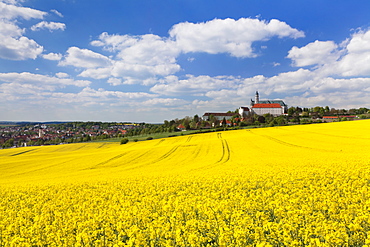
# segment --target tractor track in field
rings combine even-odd
[[[8,156],[12,156],[11,157],[20,155],[31,152],[37,149],[30,149],[32,150],[28,150],[21,152],[10,155]]]
[[[165,139],[161,139],[161,140],[157,142],[154,146],[158,146],[159,145],[165,141]]]
[[[109,163],[110,162],[120,158],[127,154],[127,152],[123,153],[122,153],[111,158],[97,164],[92,167],[88,168],[89,169],[94,169],[100,166],[104,166],[104,165]]]
[[[178,145],[174,147],[167,152],[163,155],[153,162],[154,163],[160,162],[161,161],[167,158],[173,154],[180,146],[181,145]]]
[[[166,159],[175,153],[178,149],[182,147],[192,146],[194,145],[176,145],[163,155],[157,159],[152,162],[152,164],[157,163],[161,161]],[[194,136],[188,136],[188,137],[185,142],[185,143],[189,143],[193,137]],[[199,154],[199,151],[196,153]]]
[[[229,161],[231,152],[230,153],[230,149],[227,140],[223,139],[222,137],[222,133],[217,133],[217,136],[219,140],[220,138],[222,145],[222,153],[221,158],[215,163],[217,164],[221,163],[225,163]]]
[[[193,136],[188,136],[187,140],[185,141],[186,143],[191,141],[191,140]]]
[[[304,146],[299,145],[290,143],[267,135],[256,134],[256,133],[250,130],[247,130],[251,133],[258,136],[263,137],[272,141],[280,144],[286,146],[291,147],[304,149],[311,150],[321,151],[328,152],[335,152],[333,153],[342,152],[337,150],[332,150],[316,148]]]

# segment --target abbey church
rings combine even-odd
[[[255,98],[253,101],[251,98],[250,108],[246,107],[240,107],[239,109],[239,113],[242,117],[246,117],[250,114],[252,114],[263,115],[268,113],[274,116],[279,116],[284,114],[288,112],[287,111],[288,106],[281,100],[260,100],[258,91],[256,91]]]

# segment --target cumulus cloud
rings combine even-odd
[[[289,51],[287,57],[293,60],[293,66],[300,67],[315,65],[319,64],[320,65],[328,63],[335,61],[340,57],[340,53],[335,50],[339,47],[332,41],[320,41],[316,40],[316,41],[307,45],[303,47],[299,48],[295,46]]]
[[[66,27],[67,26],[63,23],[55,22],[50,22],[42,21],[32,26],[31,29],[33,31],[38,31],[43,29],[47,29],[51,32],[55,31],[53,30],[59,30],[57,29],[64,31]]]
[[[370,30],[365,31],[361,30],[354,34],[350,40],[345,48],[346,53],[338,63],[336,64],[340,74],[343,76],[370,76]]]
[[[25,31],[24,29],[18,26],[17,18],[22,18],[26,20],[35,19],[41,19],[48,13],[30,8],[26,8],[13,5],[16,2],[7,2],[13,4],[7,4],[4,2],[0,2],[0,41],[1,39],[0,48],[0,58],[12,60],[19,60],[34,59],[44,51],[42,46],[38,44],[33,40],[23,36]]]
[[[300,70],[281,73],[275,76],[269,78],[265,80],[265,87],[266,93],[270,94],[274,92],[277,93],[285,93],[289,94],[307,90],[307,82],[315,78],[316,75],[309,70],[303,69],[298,69]]]
[[[274,36],[281,38],[285,37],[296,38],[304,37],[304,33],[291,27],[284,22],[274,19],[269,22],[257,19],[241,18],[239,20],[229,19],[214,19],[214,20],[202,23],[193,23],[185,22],[174,25],[170,31],[170,37],[176,41],[176,43],[183,52],[204,52],[212,54],[223,53],[228,53],[233,56],[238,57],[256,57],[252,49],[252,43],[256,41],[265,41]]]
[[[105,79],[111,76],[111,72],[112,68],[110,67],[105,67],[101,68],[90,68],[85,70],[81,72],[78,76],[87,78],[100,79]]]
[[[95,46],[101,46],[105,50],[116,53],[116,56],[110,70],[112,76],[122,78],[124,84],[143,84],[158,76],[165,76],[176,73],[180,70],[180,66],[176,62],[176,57],[180,54],[175,42],[152,34],[138,36],[120,35],[110,35],[106,33],[102,33],[99,37],[99,40],[96,40],[90,43]],[[84,72],[80,74],[84,76],[97,74],[92,70]]]
[[[62,54],[56,53],[50,53],[42,55],[43,58],[49,60],[58,61],[62,59]]]
[[[66,78],[70,76],[66,73],[62,72],[59,72],[55,74],[58,78]]]
[[[112,85],[115,86],[123,84],[121,79],[117,78],[115,78],[111,77],[113,78],[109,78],[107,82]]]
[[[65,66],[70,65],[75,67],[84,68],[92,68],[105,67],[110,65],[111,63],[109,58],[105,56],[87,49],[81,49],[77,47],[71,47],[67,50],[67,54],[65,57],[59,64],[61,66]]]
[[[24,36],[23,37],[24,30],[21,29],[13,23],[8,23],[10,22],[0,20],[0,41],[1,39],[0,48],[0,58],[12,60],[19,60],[34,59],[43,52],[43,47],[35,42],[35,41]]]
[[[97,40],[92,41],[91,45],[101,47],[105,50],[114,54],[111,59],[112,65],[103,67],[103,66],[90,67],[81,73],[80,76],[103,79],[112,77],[122,79],[119,84],[116,79],[114,83],[108,82],[113,85],[128,84],[140,84],[149,85],[158,80],[167,76],[172,75],[180,71],[181,67],[177,62],[177,58],[181,53],[196,52],[204,52],[213,54],[220,53],[228,53],[233,56],[240,57],[255,57],[251,47],[253,42],[267,40],[274,36],[281,38],[285,37],[294,38],[304,37],[304,33],[291,27],[285,23],[277,20],[263,21],[255,19],[242,18],[238,20],[228,19],[223,20],[217,19],[204,23],[180,23],[173,26],[169,33],[169,37],[161,37],[157,35],[150,34],[142,35],[123,35],[102,33]],[[60,65],[73,64],[67,61],[73,55],[67,55],[66,60],[60,63]]]
[[[290,50],[287,57],[293,60],[293,66],[302,67],[312,65],[321,65],[313,70],[322,76],[342,76],[346,77],[361,76],[370,76],[370,56],[370,30],[364,31],[365,30],[360,30],[353,34],[352,37],[341,44],[336,44],[332,41],[316,41],[300,48],[294,47]]]
[[[43,18],[47,13],[45,12],[29,8],[12,5],[16,3],[14,2],[8,2],[12,4],[7,4],[3,2],[0,2],[0,14],[1,18],[11,20],[20,17],[26,20],[35,19],[43,19]]]

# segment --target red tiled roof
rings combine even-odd
[[[262,104],[253,104],[255,105],[251,108],[281,108],[281,105],[278,103],[274,103],[266,104],[260,103]]]

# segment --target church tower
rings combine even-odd
[[[259,102],[259,95],[258,91],[256,91],[255,98],[255,102],[253,103],[258,104]]]

